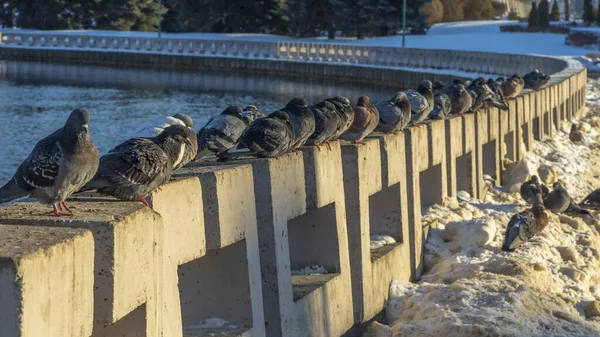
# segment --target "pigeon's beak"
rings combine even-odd
[[[521,245],[523,244],[523,240],[520,237],[520,226],[513,226],[506,234],[505,241],[502,247],[502,250],[505,251],[509,252],[513,251]]]

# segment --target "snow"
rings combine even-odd
[[[310,265],[298,270],[292,270],[291,273],[293,275],[309,275],[324,274],[328,274],[328,272],[326,268],[321,265]]]
[[[370,248],[371,250],[380,248],[384,246],[389,245],[396,243],[396,240],[392,237],[388,235],[372,235],[370,238]]]
[[[240,328],[240,327],[227,321],[223,319],[211,317],[206,319],[205,319],[196,325],[194,326],[189,326],[185,328],[187,329],[236,329]]]
[[[439,224],[438,228],[431,229],[424,250],[425,272],[417,284],[397,281],[391,283],[386,310],[388,325],[373,324],[367,336],[600,336],[600,225],[596,219],[549,214],[550,224],[546,229],[511,254],[500,250],[510,216],[527,207],[517,192],[508,193],[498,187],[490,190],[484,201],[447,198],[441,204],[430,207],[422,219],[425,224],[436,218]],[[596,163],[600,150],[596,145],[588,146],[572,143],[568,136],[569,124],[562,125],[554,138],[536,142],[534,150],[528,154],[524,164],[513,164],[528,171],[551,168],[557,168],[559,178],[575,200],[579,200],[598,186],[599,167]],[[600,138],[600,82],[592,79],[588,84],[588,115],[577,122],[582,124],[590,144],[596,144]]]

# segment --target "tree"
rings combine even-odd
[[[541,0],[538,7],[538,23],[539,27],[543,30],[546,30],[549,26],[550,17],[549,10],[549,5],[548,0]]]
[[[559,21],[560,19],[559,11],[558,0],[554,0],[551,10],[549,18],[550,21]]]
[[[489,20],[494,18],[495,12],[491,2],[491,0],[466,0],[464,7],[464,20]]]
[[[564,0],[564,11],[565,19],[566,21],[570,21],[570,1],[568,0]]]
[[[421,5],[420,12],[425,18],[425,22],[427,26],[431,26],[442,21],[444,13],[444,9],[443,5],[440,0],[432,0]]]
[[[536,2],[534,2],[533,1],[531,10],[529,14],[528,21],[528,27],[531,28],[535,28],[539,27],[539,14]]]
[[[444,12],[443,21],[445,22],[462,21],[464,20],[464,16],[465,0],[445,0],[443,3]]]
[[[594,10],[592,2],[592,0],[584,0],[583,15],[583,19],[587,26],[592,25],[590,24],[594,22],[595,15],[594,14]]]
[[[502,17],[507,11],[507,7],[505,3],[493,1],[491,4],[495,12],[495,16]]]
[[[508,20],[519,20],[519,16],[517,12],[515,10],[511,10],[508,14]]]
[[[600,25],[600,2],[599,0],[598,7],[598,11],[596,17],[597,21],[596,23],[599,27]]]

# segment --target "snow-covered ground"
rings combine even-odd
[[[506,225],[513,214],[527,207],[517,193],[506,193],[502,187],[490,190],[484,201],[447,199],[440,205],[435,205],[427,210],[424,221],[434,218],[439,221],[439,228],[431,230],[425,248],[425,266],[428,271],[417,284],[394,281],[390,287],[390,296],[386,310],[389,326],[374,324],[365,336],[596,336],[600,335],[600,223],[591,217],[577,218],[565,215],[550,214],[550,224],[544,231],[512,253],[501,252]],[[564,125],[555,138],[536,143],[536,149],[527,155],[528,166],[534,169],[528,174],[536,174],[537,168],[556,169],[557,177],[577,201],[599,186],[600,167],[596,164],[600,151],[597,144],[600,137],[600,81],[593,80],[588,83],[588,115],[580,120],[588,145],[571,143],[568,134],[569,125]]]

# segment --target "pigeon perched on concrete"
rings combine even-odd
[[[568,193],[561,184],[560,182],[555,182],[553,186],[553,190],[544,198],[544,206],[549,210],[556,214],[565,212],[568,208],[570,204],[571,199]]]
[[[210,155],[217,155],[233,147],[238,141],[243,132],[247,126],[243,117],[243,112],[241,106],[230,105],[220,114],[211,118],[203,128],[199,130],[197,134],[198,144],[198,152],[195,159]]]
[[[319,150],[321,144],[326,143],[330,147],[329,141],[335,136],[341,122],[340,117],[337,112],[334,104],[326,100],[318,103],[310,107],[311,110],[315,118],[315,132],[309,138],[306,143],[306,145],[316,146]]]
[[[521,197],[529,204],[534,205],[539,204],[543,204],[543,194],[541,185],[539,180],[537,176],[533,175],[529,181],[525,182],[521,185],[520,192]]]
[[[380,117],[378,125],[375,130],[376,131],[384,133],[388,133],[398,131],[403,129],[407,126],[411,119],[411,105],[405,93],[399,90],[392,99],[378,102],[375,105],[379,112]]]
[[[154,125],[148,126],[141,129],[132,134],[130,138],[137,138],[142,137],[147,138],[154,137],[161,133],[166,127],[176,124],[186,126],[193,129],[193,122],[191,118],[186,114],[179,113],[172,116],[165,117],[159,122]]]
[[[259,111],[257,107],[253,105],[249,105],[243,110],[242,115],[242,117],[244,121],[247,126],[251,124],[254,120],[265,117],[265,115]]]
[[[353,123],[355,118],[354,114],[355,114],[349,100],[345,97],[340,96],[336,96],[336,97],[325,100],[328,101],[334,105],[336,109],[335,110],[339,116],[340,122],[337,130],[332,138],[333,139],[338,139],[342,134],[348,130]]]
[[[587,209],[600,210],[600,188],[593,191],[582,200],[579,204],[582,207]]]
[[[429,116],[430,119],[445,119],[451,112],[452,108],[452,104],[450,99],[448,95],[444,93],[439,93],[434,96],[434,107]]]
[[[550,76],[540,72],[537,68],[531,72],[523,76],[524,86],[525,89],[532,89],[536,91],[540,90],[550,79]]]
[[[548,215],[545,211],[544,205],[536,204],[530,210],[526,210],[515,215],[510,219],[505,236],[505,240],[501,249],[505,251],[511,252],[545,229],[548,224]]]
[[[379,113],[376,107],[370,103],[370,98],[367,96],[360,96],[357,105],[354,109],[354,120],[351,126],[345,133],[341,135],[341,138],[347,141],[351,141],[353,143],[359,143],[376,128],[379,122]]]
[[[410,125],[417,125],[423,122],[430,114],[434,107],[434,100],[432,84],[430,81],[426,80],[421,83],[416,90],[409,89],[409,90],[404,91],[410,103],[411,107],[411,120]]]
[[[185,152],[185,147],[191,146],[188,136],[187,127],[178,124],[166,127],[158,136],[149,138],[132,138],[120,144],[101,157],[98,171],[92,180],[81,189],[81,191],[96,190],[100,194],[109,195],[122,200],[132,201],[137,200],[148,206],[148,204],[144,199],[147,195],[169,180],[174,169],[182,159]]]
[[[92,141],[88,127],[90,116],[89,112],[83,107],[72,111],[64,126],[38,142],[28,157],[23,161],[10,181],[0,188],[0,204],[19,198],[30,196],[36,198],[40,203],[52,205],[55,216],[73,215],[65,201],[71,194],[77,191],[92,179],[98,168],[99,160],[98,152]]]
[[[515,74],[514,75],[506,79],[501,83],[500,87],[505,99],[511,99],[516,97],[520,94],[524,87],[524,81],[519,75]]]
[[[473,103],[473,100],[470,94],[463,84],[454,84],[448,89],[447,94],[450,99],[452,105],[451,114],[461,115],[470,109]]]
[[[446,89],[446,86],[444,82],[437,80],[435,81],[434,81],[432,85],[433,89],[434,95],[436,95],[440,92],[445,90],[443,89]]]
[[[484,78],[481,77],[474,80],[467,89],[468,89],[471,94],[473,102],[470,111],[474,113],[479,111],[490,106],[493,106],[502,110],[508,110],[509,108],[507,104],[503,100],[499,100],[497,97],[487,84]]]
[[[286,106],[280,111],[285,111],[288,115],[291,126],[294,133],[294,139],[291,148],[288,150],[294,150],[305,144],[307,140],[315,131],[315,121],[313,113],[308,107],[308,104],[306,100],[301,98],[294,98],[286,104]]]

